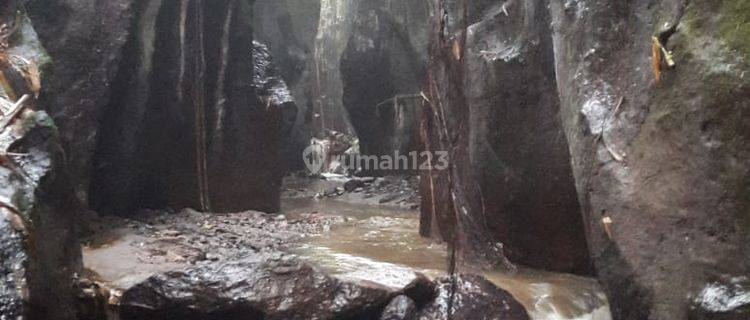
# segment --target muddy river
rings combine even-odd
[[[365,280],[396,287],[402,286],[412,280],[416,271],[433,278],[445,274],[446,249],[444,245],[434,243],[418,235],[418,211],[350,203],[331,199],[297,198],[282,200],[282,212],[290,218],[316,210],[319,214],[345,217],[346,223],[335,227],[330,233],[309,236],[291,250],[308,261],[341,278],[355,280]],[[517,273],[489,272],[484,275],[487,279],[509,292],[526,307],[532,318],[541,320],[572,319],[611,320],[607,300],[598,283],[593,279],[565,274],[536,271],[522,268]]]

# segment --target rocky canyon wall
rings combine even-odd
[[[340,62],[343,82],[343,103],[353,126],[360,138],[360,147],[363,154],[380,155],[393,154],[396,149],[403,153],[421,150],[419,143],[409,141],[418,137],[417,125],[423,100],[421,93],[427,62],[427,47],[430,16],[432,12],[429,1],[361,1],[354,13],[354,26]],[[401,145],[402,140],[408,145]]]
[[[75,303],[73,293],[73,280],[81,270],[81,255],[76,236],[75,213],[79,210],[65,166],[65,156],[61,147],[60,135],[51,118],[43,111],[38,111],[39,76],[38,67],[49,61],[30,22],[21,10],[22,1],[8,1],[0,5],[0,23],[3,27],[0,33],[0,73],[2,77],[0,91],[0,279],[0,319],[75,319]]]
[[[548,21],[549,15],[543,1],[511,1],[503,4],[485,3],[472,3],[465,16],[460,2],[440,1],[435,6],[446,14],[435,19],[429,80],[430,106],[425,109],[423,126],[428,151],[450,151],[451,169],[444,171],[422,171],[422,193],[426,198],[422,204],[422,234],[456,240],[463,260],[468,264],[494,264],[503,260],[502,254],[518,263],[539,268],[586,274],[591,272],[582,220],[575,191],[566,141],[559,118],[559,100],[556,92],[553,51]],[[464,32],[460,26],[464,20],[468,28]]]
[[[253,25],[256,40],[267,45],[270,53],[279,69],[280,75],[288,85],[298,110],[291,123],[285,123],[290,127],[291,131],[282,142],[282,158],[288,171],[304,170],[302,158],[303,149],[309,144],[312,134],[313,111],[315,102],[318,98],[314,93],[316,82],[315,42],[318,35],[318,26],[320,22],[321,0],[262,0],[255,3]]]
[[[550,11],[553,18],[555,57],[562,119],[570,147],[574,172],[593,260],[610,297],[613,315],[620,319],[740,319],[748,317],[748,308],[719,302],[710,297],[714,288],[748,286],[747,277],[750,273],[750,214],[748,196],[750,192],[750,80],[747,76],[750,56],[750,7],[746,1],[552,1]],[[742,294],[726,292],[718,301],[730,301]]]
[[[253,17],[253,1],[148,1],[136,2],[122,1],[96,5],[87,2],[61,0],[29,5],[30,15],[53,61],[44,80],[43,104],[59,124],[80,199],[101,212],[123,212],[146,207],[192,207],[222,211],[254,209],[274,212],[278,207],[278,189],[284,166],[279,160],[281,142],[290,140],[298,111],[289,93],[274,85],[265,86],[271,78],[283,82],[274,72],[268,73],[271,58],[254,70]]]
[[[422,173],[422,233],[445,239],[456,246],[456,263],[493,265],[507,258],[525,265],[583,273],[596,272],[604,284],[616,319],[742,319],[748,315],[747,303],[738,303],[748,290],[748,223],[749,165],[747,161],[749,124],[747,67],[750,11],[744,1],[697,1],[510,1],[500,4],[436,0],[437,17],[432,25],[431,62],[428,75],[430,105],[424,110],[423,134],[428,150],[450,150],[451,169]]]

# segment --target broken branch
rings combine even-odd
[[[0,129],[5,129],[24,109],[26,105],[25,103],[31,98],[31,95],[25,94],[22,98],[17,101],[12,108],[9,114],[3,117],[0,123]]]

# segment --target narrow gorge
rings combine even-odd
[[[0,11],[0,320],[230,320],[289,319],[458,320],[750,320],[750,1],[739,0],[3,0]]]

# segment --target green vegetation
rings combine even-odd
[[[746,55],[750,53],[750,1],[744,0],[726,0],[721,4],[720,12],[719,31],[722,37],[732,49],[737,50]]]

